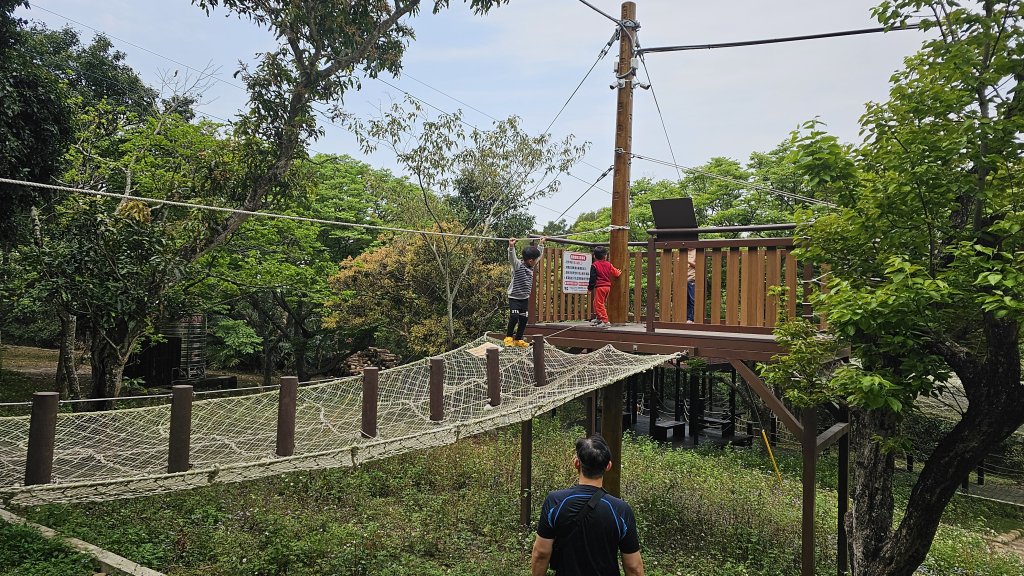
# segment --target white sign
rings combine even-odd
[[[562,280],[562,289],[563,293],[572,294],[586,294],[588,290],[592,255],[588,253],[573,252],[565,251],[563,255]]]

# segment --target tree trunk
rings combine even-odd
[[[264,337],[263,344],[262,370],[263,376],[263,386],[271,386],[272,384],[274,367],[273,352],[277,345],[277,340]]]
[[[888,534],[885,544],[879,552],[875,547],[869,553],[858,549],[864,538],[857,539],[859,531],[881,529],[881,522],[867,526],[854,524],[857,532],[851,530],[851,541],[860,561],[854,574],[858,576],[911,576],[926,557],[942,514],[961,483],[991,450],[1024,424],[1024,386],[1021,382],[1021,375],[1018,327],[1017,322],[996,320],[990,317],[985,320],[985,346],[979,353],[954,345],[943,348],[945,358],[960,378],[969,401],[968,408],[962,418],[950,432],[942,438],[926,462],[911,492],[905,515],[896,530]],[[862,478],[862,474],[870,474],[871,470],[861,470],[859,458],[856,485],[861,488],[862,482],[878,482],[878,478]],[[862,498],[856,493],[853,501],[859,504]],[[880,506],[885,502],[874,502]]]
[[[851,407],[850,414],[852,430],[851,442],[854,455],[854,484],[852,492],[852,504],[845,519],[849,539],[851,567],[854,575],[876,574],[868,571],[879,556],[892,531],[894,502],[892,489],[895,466],[895,458],[891,452],[885,452],[875,437],[892,438],[897,432],[897,416],[888,410],[871,410]]]
[[[62,307],[58,307],[58,317],[60,324],[59,354],[56,379],[56,391],[64,398],[81,399],[81,390],[76,368],[75,351],[77,324],[77,317],[69,313]]]
[[[91,397],[97,399],[112,399],[118,396],[121,388],[125,359],[120,352],[119,347],[109,342],[102,331],[97,329],[93,336],[91,350],[92,388]],[[113,408],[113,401],[108,401],[93,403],[93,407],[98,410],[109,410]]]

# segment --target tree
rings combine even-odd
[[[350,117],[348,123],[365,151],[372,151],[382,143],[394,152],[399,163],[407,169],[420,189],[424,207],[430,217],[434,234],[422,238],[432,255],[439,296],[445,304],[446,344],[452,346],[457,342],[456,307],[466,288],[472,286],[467,281],[480,256],[485,237],[522,228],[526,223],[525,208],[534,200],[553,193],[560,186],[556,176],[565,171],[583,155],[586,146],[573,146],[571,137],[561,142],[552,142],[548,135],[532,137],[524,132],[517,116],[498,122],[489,130],[473,128],[467,132],[460,112],[429,118],[418,102],[410,98],[405,103],[392,106],[382,117],[365,122]],[[441,206],[435,205],[438,197],[442,200]]]
[[[231,303],[211,308],[222,318],[214,323],[214,330],[222,341],[250,342],[244,335],[255,335],[261,344],[264,380],[268,385],[277,359],[285,358],[301,381],[333,371],[350,355],[362,347],[363,341],[352,337],[343,328],[328,330],[322,325],[328,302],[335,296],[327,281],[339,271],[339,262],[358,255],[376,241],[378,233],[372,230],[309,222],[255,219],[244,224],[222,249],[212,253],[208,267],[211,271],[209,300]],[[291,215],[377,226],[403,199],[402,191],[412,187],[384,170],[376,170],[347,156],[318,155],[300,166],[312,174],[308,191],[279,204],[277,210]]]
[[[847,519],[855,575],[911,575],[927,554],[941,516],[958,486],[989,451],[1024,423],[1024,386],[1021,382],[1021,322],[1024,317],[1024,205],[1021,166],[1024,90],[1020,89],[1024,48],[1020,3],[989,0],[972,5],[949,1],[898,0],[882,2],[874,12],[884,26],[897,26],[914,17],[933,35],[893,78],[887,103],[870,103],[861,121],[864,140],[858,147],[843,145],[812,122],[795,139],[794,161],[810,186],[819,188],[841,206],[837,211],[803,222],[801,257],[830,266],[829,291],[819,302],[836,334],[860,362],[840,369],[801,394],[850,402],[856,459],[853,507]],[[901,418],[921,395],[939,395],[952,373],[961,380],[970,405],[954,428],[938,441],[912,489],[905,512],[895,527],[892,482]]]

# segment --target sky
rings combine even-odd
[[[636,154],[677,163],[691,168],[719,156],[745,161],[751,153],[771,150],[803,122],[819,117],[843,141],[858,142],[858,120],[868,101],[886,101],[890,77],[926,38],[918,30],[742,48],[647,54],[646,61],[654,91],[635,90],[633,148]],[[461,0],[451,0],[452,8],[434,16],[427,10],[410,21],[418,36],[408,48],[400,78],[365,79],[361,90],[345,95],[345,111],[367,119],[404,96],[401,89],[444,111],[463,110],[467,122],[482,129],[511,114],[521,117],[528,132],[543,132],[583,78],[614,31],[614,24],[577,0],[514,0],[484,16],[474,16]],[[220,9],[208,16],[188,0],[31,0],[31,8],[17,13],[55,29],[71,25],[86,39],[104,31],[145,81],[158,87],[167,75],[198,77],[197,70],[216,69],[198,112],[229,119],[247,106],[246,93],[232,77],[240,62],[254,62],[255,54],[275,47],[273,35]],[[730,42],[876,27],[871,0],[636,0],[642,47]],[[588,155],[561,180],[560,191],[530,206],[539,227],[571,206],[613,161],[616,95],[611,85],[617,44],[589,76],[550,131],[557,139],[573,134],[577,142],[590,142]],[[344,154],[402,173],[392,157],[384,151],[363,155],[353,136],[341,127],[324,122],[325,136],[310,146],[314,152]],[[571,223],[577,214],[611,205],[609,175],[564,215]],[[677,170],[637,159],[632,163],[632,178],[678,179]],[[621,4],[618,0],[589,0],[597,8],[618,17]]]

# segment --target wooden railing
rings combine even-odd
[[[658,242],[653,237],[643,258],[647,286],[655,286],[654,290],[645,290],[645,310],[633,310],[646,323],[648,332],[663,328],[703,329],[752,333],[770,333],[777,321],[780,298],[770,293],[773,286],[786,286],[785,316],[791,318],[799,314],[809,318],[812,313],[808,299],[812,284],[799,281],[811,279],[812,269],[797,262],[792,253],[793,242],[791,238],[738,239]],[[692,250],[695,256],[693,322],[687,324],[688,254]],[[635,282],[633,289],[635,301],[642,288]]]
[[[809,299],[813,290],[824,289],[818,280],[822,271],[797,261],[793,254],[793,238],[770,238],[718,239],[682,241],[660,241],[653,232],[645,251],[630,251],[627,265],[617,282],[627,282],[629,287],[627,322],[645,324],[648,331],[663,329],[703,330],[769,334],[776,325],[781,299],[770,292],[773,286],[785,287],[785,317],[792,318],[799,315],[825,326],[825,318],[814,315]],[[548,248],[537,265],[533,322],[560,322],[586,320],[590,318],[590,304],[588,295],[567,295],[562,292],[562,248]],[[691,249],[695,254],[693,322],[687,323],[688,253]]]

